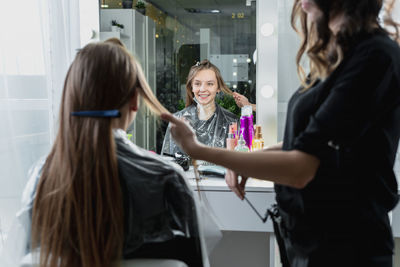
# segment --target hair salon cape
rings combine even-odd
[[[238,123],[238,118],[236,115],[216,104],[215,103],[216,109],[213,115],[208,120],[200,120],[198,114],[196,105],[192,104],[184,109],[175,113],[174,116],[178,118],[185,118],[189,123],[195,132],[198,141],[203,144],[213,147],[219,147],[223,148],[226,147],[226,138],[228,137],[229,129],[229,125],[232,123]],[[175,143],[171,136],[170,129],[170,125],[169,123],[165,136],[163,144],[162,153],[166,153],[172,155],[176,155],[174,153],[185,154]]]
[[[201,251],[204,267],[209,266],[208,256],[212,250],[222,237],[221,233],[211,212],[205,201],[199,201],[197,195],[193,193],[181,168],[172,162],[166,161],[159,156],[136,146],[127,137],[125,131],[115,128],[114,133],[117,150],[118,167],[123,191],[125,204],[124,211],[125,221],[128,225],[124,238],[123,255],[128,254],[143,244],[154,241],[166,241],[172,239],[176,235],[188,237],[199,237]],[[2,251],[0,255],[0,267],[19,267],[22,260],[26,263],[26,258],[29,253],[31,230],[31,217],[36,188],[40,176],[41,170],[45,160],[43,159],[29,171],[29,179],[22,197],[22,207],[18,213],[8,234]],[[157,214],[155,219],[151,214]],[[139,219],[137,214],[141,214]]]

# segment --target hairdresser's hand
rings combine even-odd
[[[236,103],[240,108],[247,105],[251,105],[249,101],[248,102],[248,98],[243,95],[242,95],[238,93],[234,92],[233,95],[234,99]]]
[[[227,169],[225,176],[225,180],[230,189],[242,200],[244,199],[245,193],[245,185],[247,181],[248,178],[243,176],[240,183],[239,182],[238,176],[234,171]]]
[[[175,117],[171,114],[164,113],[160,116],[164,120],[170,122],[170,128],[171,134],[174,140],[179,147],[187,154],[193,158],[197,159],[196,154],[201,146],[202,145],[198,142],[194,131],[188,123],[184,119],[180,119]]]

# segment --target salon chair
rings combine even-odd
[[[120,266],[123,267],[189,267],[184,263],[182,262],[177,260],[165,259],[133,259],[129,260],[126,260],[122,261]],[[37,267],[40,265],[33,264],[32,261],[32,254],[30,253],[23,258],[21,262],[20,267]]]

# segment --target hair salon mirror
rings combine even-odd
[[[198,62],[207,59],[219,69],[222,77],[229,89],[246,97],[250,103],[256,104],[256,2],[240,0],[220,1],[216,2],[212,0],[200,1],[191,0],[185,1],[169,1],[153,0],[143,1],[145,7],[140,10],[136,7],[138,1],[133,1],[132,8],[125,1],[103,0],[100,3],[100,40],[112,37],[118,37],[140,61],[147,77],[159,100],[168,110],[174,113],[185,108],[186,88],[186,82],[190,68]],[[153,121],[137,120],[139,125],[133,125],[131,130],[135,131],[135,127],[142,130],[133,134],[138,145],[160,152],[166,128],[165,123],[160,127],[156,127]],[[215,100],[220,106],[240,116],[240,109],[231,95],[218,93]],[[142,111],[142,119],[147,118],[146,111]]]

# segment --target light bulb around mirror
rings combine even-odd
[[[274,91],[273,87],[269,85],[266,85],[261,88],[261,94],[263,97],[269,99],[267,98],[272,98],[273,94],[274,96]]]
[[[266,37],[271,36],[274,32],[274,27],[272,23],[266,23],[261,26],[261,34]]]

